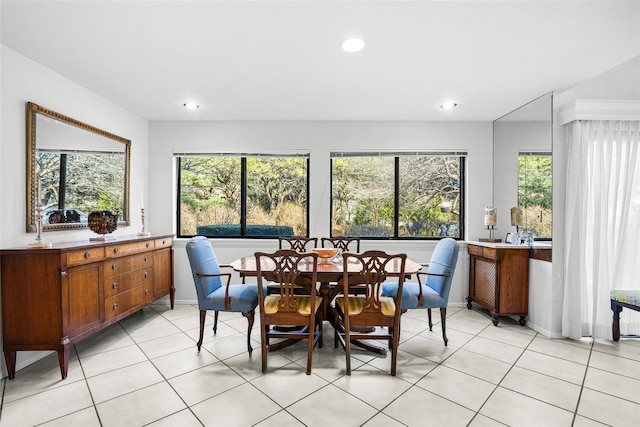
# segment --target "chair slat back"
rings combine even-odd
[[[321,239],[322,247],[335,248],[341,249],[342,252],[353,252],[360,253],[360,238],[354,237],[340,237],[332,237],[328,238],[324,237]]]
[[[406,254],[388,254],[382,251],[367,251],[360,254],[351,253],[347,252],[342,254],[343,258],[343,277],[341,280],[343,288],[343,295],[340,297],[345,299],[344,307],[348,307],[349,288],[355,286],[359,286],[364,288],[364,298],[363,309],[362,313],[367,313],[382,314],[382,305],[380,299],[382,291],[382,284],[388,279],[388,270],[393,270],[397,272],[394,277],[398,274],[399,290],[398,295],[401,295],[396,301],[396,316],[400,315],[402,285],[404,281],[405,271]],[[353,273],[356,265],[361,269],[358,273]],[[393,269],[389,268],[391,263],[395,264]]]
[[[318,238],[314,237],[310,238],[302,236],[294,236],[290,237],[279,237],[279,249],[291,249],[298,252],[310,252],[310,250],[317,246]]]
[[[314,290],[309,292],[310,302],[313,307],[315,296],[315,284],[317,280],[317,263],[318,255],[314,253],[298,252],[292,249],[281,249],[273,253],[259,252],[255,253],[257,269],[258,287],[261,302],[264,298],[262,283],[265,279],[272,282],[276,288],[275,294],[280,296],[278,312],[282,313],[299,311],[295,297],[295,291],[300,289],[300,285],[305,285]],[[308,274],[301,275],[301,270]],[[307,273],[311,271],[311,276]]]

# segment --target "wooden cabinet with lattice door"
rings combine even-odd
[[[500,244],[474,242],[468,244],[469,262],[469,295],[467,299],[467,308],[472,309],[472,301],[489,310],[494,325],[498,325],[500,316],[520,316],[519,324],[525,327],[528,305],[529,247]]]

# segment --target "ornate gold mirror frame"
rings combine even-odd
[[[131,141],[33,103],[27,102],[27,182],[26,213],[27,232],[36,232],[36,203],[43,203],[44,215],[42,231],[81,229],[88,228],[85,210],[110,210],[118,214],[118,226],[128,226],[130,222],[130,153]],[[87,184],[93,183],[90,189],[77,190],[73,188],[74,180],[81,176]],[[65,204],[65,193],[70,193],[75,203],[82,203],[83,210],[77,206]],[[46,156],[55,166],[46,175],[42,166]],[[87,179],[87,171],[92,176]],[[99,165],[106,165],[103,169]]]

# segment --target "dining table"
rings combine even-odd
[[[336,320],[331,305],[331,303],[336,296],[342,292],[342,288],[335,285],[343,276],[343,260],[341,254],[329,259],[319,259],[317,266],[317,280],[319,284],[318,292],[322,297],[322,309],[323,319],[329,321],[334,328],[338,328],[341,326],[335,324]],[[255,255],[248,255],[235,260],[228,265],[242,276],[251,277],[257,277],[257,267]],[[405,268],[404,272],[406,280],[417,273],[422,269],[423,265],[407,258],[405,261]],[[396,277],[400,275],[400,260],[395,260],[386,265],[387,276]],[[301,275],[307,275],[311,276],[313,271],[313,263],[311,261],[298,265]],[[361,264],[356,262],[348,262],[347,267],[348,273],[358,274],[361,270]],[[261,271],[267,272],[274,267],[268,264],[269,259],[262,259]],[[364,345],[357,344],[367,349],[382,354],[387,351],[374,346]]]

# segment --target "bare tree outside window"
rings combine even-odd
[[[552,155],[546,154],[520,154],[518,158],[519,165],[518,192],[518,205],[523,211],[524,232],[533,234],[535,239],[542,240],[552,239]]]
[[[308,226],[308,157],[300,156],[291,157],[260,155],[253,156],[207,156],[179,157],[179,184],[180,206],[178,227],[180,236],[204,235],[211,237],[272,237],[298,235],[306,235]]]
[[[332,158],[332,235],[387,238],[434,238],[447,237],[462,238],[462,193],[461,188],[463,165],[463,157],[456,155],[375,155],[370,156],[341,154]]]

